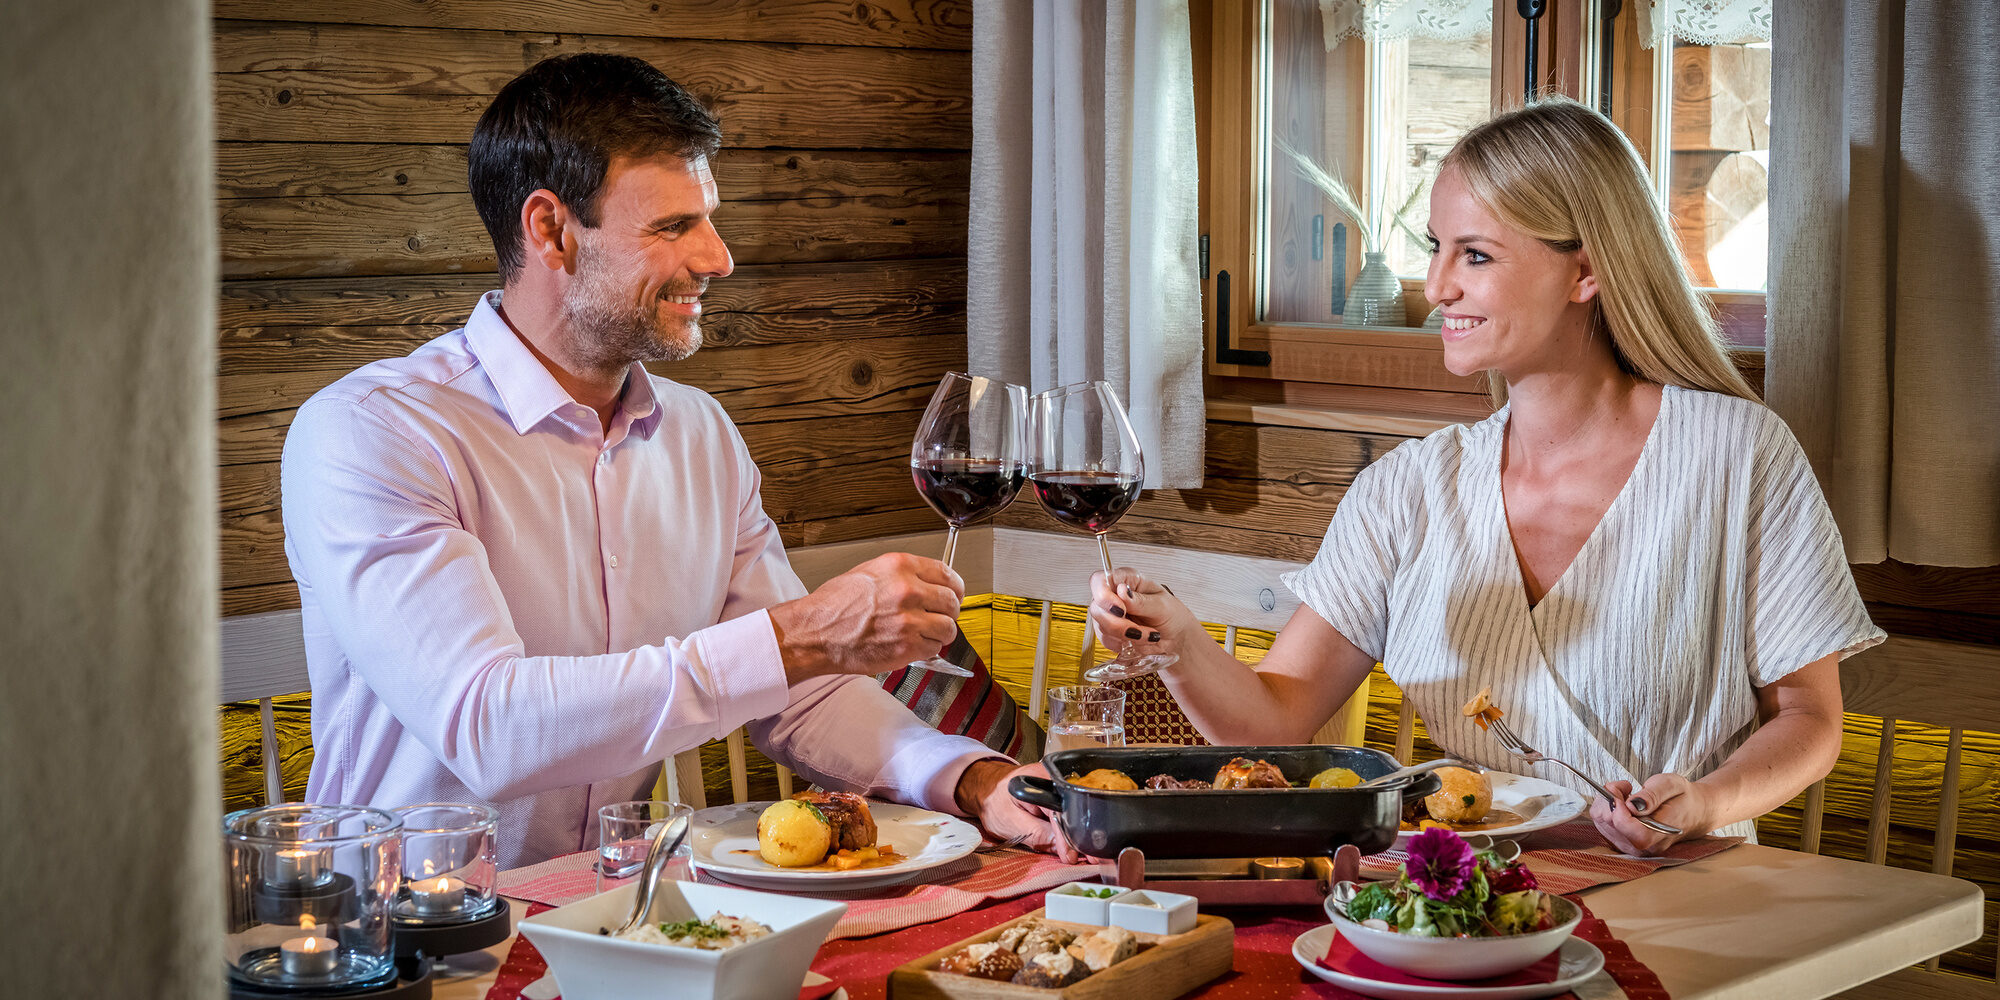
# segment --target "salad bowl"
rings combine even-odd
[[[1549,896],[1556,925],[1547,929],[1523,933],[1481,937],[1446,937],[1424,936],[1371,927],[1351,919],[1345,911],[1345,900],[1352,897],[1351,891],[1330,893],[1323,906],[1339,933],[1367,958],[1408,974],[1442,980],[1470,980],[1497,976],[1527,968],[1557,950],[1570,938],[1581,918],[1581,909],[1574,903],[1559,896]]]
[[[1393,880],[1359,886],[1345,880],[1335,885],[1323,905],[1337,932],[1368,959],[1405,973],[1440,980],[1485,979],[1525,969],[1560,949],[1582,919],[1582,908],[1572,901],[1540,889],[1532,871],[1521,861],[1519,846],[1511,841],[1492,842],[1482,837],[1477,845],[1449,829],[1428,828],[1408,840],[1407,857]]]

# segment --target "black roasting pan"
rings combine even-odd
[[[1380,851],[1394,844],[1405,798],[1426,796],[1441,787],[1438,777],[1428,772],[1376,789],[1315,789],[1302,787],[1312,776],[1330,767],[1348,767],[1365,780],[1388,773],[1400,766],[1390,754],[1368,748],[1328,745],[1288,746],[1083,748],[1052,752],[1041,760],[1050,778],[1016,776],[1008,790],[1016,799],[1056,811],[1065,834],[1081,853],[1103,858],[1115,857],[1125,847],[1138,847],[1150,858],[1232,858],[1274,856],[1330,856],[1338,847],[1353,843],[1364,855]],[[1153,790],[1143,788],[1147,779],[1164,773],[1178,779],[1209,778],[1236,756],[1273,763],[1296,788]],[[1109,791],[1073,785],[1067,778],[1101,768],[1119,769],[1143,787],[1138,791]]]

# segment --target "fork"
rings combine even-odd
[[[1494,718],[1490,720],[1490,729],[1508,752],[1528,763],[1555,763],[1565,768],[1592,787],[1609,802],[1615,805],[1621,800],[1598,782],[1566,762],[1543,754],[1528,744],[1512,731],[1502,718]],[[1684,833],[1681,829],[1665,824],[1646,816],[1634,814],[1634,818],[1641,824],[1661,834],[1675,836]]]
[[[997,853],[1017,847],[1024,843],[1027,839],[1027,835],[1018,835],[993,844],[983,844],[975,849],[975,853],[986,854]]]

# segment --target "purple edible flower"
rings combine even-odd
[[[1515,863],[1488,875],[1492,891],[1495,895],[1538,888],[1538,882],[1532,873],[1524,864]]]
[[[1451,899],[1466,887],[1476,861],[1473,849],[1462,837],[1446,829],[1432,827],[1421,831],[1412,838],[1407,848],[1408,858],[1405,869],[1410,880],[1429,898],[1441,901]]]

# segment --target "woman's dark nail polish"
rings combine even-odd
[[[1127,610],[1123,607],[1113,605],[1108,610],[1114,615],[1122,618],[1127,615]]]
[[[1158,642],[1161,638],[1161,633],[1156,631],[1150,633],[1148,641]]]
[[[1142,635],[1142,631],[1135,627],[1126,629],[1125,635],[1129,639],[1138,640]]]
[[[1644,799],[1636,797],[1628,798],[1628,805],[1632,812],[1637,813],[1642,813],[1648,810],[1649,806]]]

